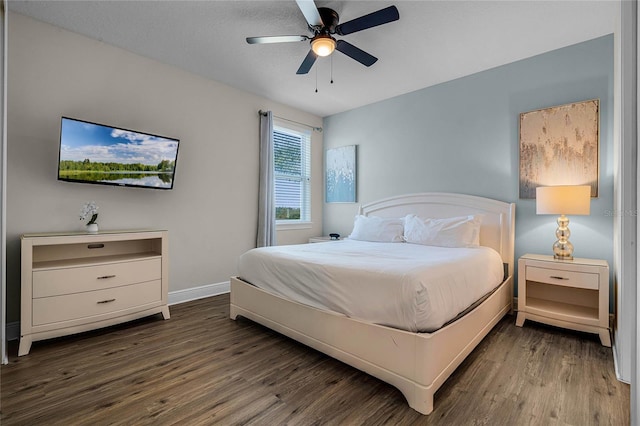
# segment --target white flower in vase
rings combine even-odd
[[[86,223],[88,232],[97,232],[98,230],[97,217],[98,219],[98,207],[94,200],[90,202],[85,203],[82,208],[80,215],[80,220],[86,220],[89,216],[90,220]]]

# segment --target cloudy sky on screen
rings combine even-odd
[[[156,165],[163,160],[175,161],[177,155],[178,141],[171,139],[79,121],[64,118],[62,122],[60,156],[60,160],[82,161],[88,159],[93,162],[141,163],[148,165]]]

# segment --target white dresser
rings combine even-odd
[[[157,230],[102,232],[96,234],[78,233],[24,234],[21,239],[21,335],[18,356],[29,354],[31,342],[90,330],[159,313],[166,319],[170,317],[168,305],[168,232]]]

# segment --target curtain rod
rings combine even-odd
[[[274,115],[275,118],[293,123],[304,126],[308,127],[313,130],[318,132],[322,132],[324,128],[314,126],[304,123],[299,122],[285,118],[277,116]],[[259,110],[258,113],[260,115],[266,115],[268,111]]]

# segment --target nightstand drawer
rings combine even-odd
[[[586,289],[597,290],[599,289],[599,276],[595,273],[568,271],[530,266],[526,266],[526,280],[568,287],[582,288]]]

